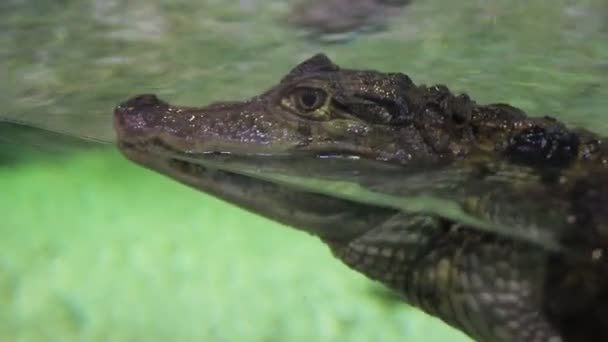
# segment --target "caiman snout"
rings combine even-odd
[[[133,97],[119,104],[115,109],[115,116],[124,116],[137,115],[138,113],[154,111],[160,109],[165,110],[169,107],[168,103],[161,100],[154,94],[142,94]]]
[[[169,104],[161,100],[154,94],[142,94],[133,97],[119,104],[114,110],[114,126],[119,135],[123,135],[126,133],[132,133],[137,130],[153,127],[158,125],[169,108]]]

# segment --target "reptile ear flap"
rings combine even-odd
[[[319,53],[315,55],[304,61],[295,67],[282,79],[281,83],[299,76],[313,72],[325,72],[336,71],[340,68],[330,60],[324,53]]]

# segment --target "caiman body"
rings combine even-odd
[[[506,104],[479,105],[465,95],[454,95],[444,86],[415,85],[406,74],[340,68],[323,55],[315,55],[289,72],[275,87],[246,101],[217,103],[201,108],[170,105],[153,95],[140,95],[122,103],[115,109],[114,120],[120,149],[131,160],[240,207],[319,237],[342,262],[400,293],[406,301],[460,329],[476,340],[491,342],[524,341],[608,341],[608,266],[605,249],[608,245],[608,216],[602,212],[608,200],[608,150],[602,138],[588,131],[569,128],[551,117],[532,117]],[[360,180],[363,172],[373,183],[374,171],[386,167],[393,173],[374,190],[406,197],[414,186],[419,193],[446,200],[477,222],[476,226],[448,215],[438,206],[415,210],[341,195],[321,187],[297,186],[281,179],[281,173],[323,178],[323,167],[336,163],[363,169],[353,179]],[[441,184],[423,180],[437,170],[447,170]]]

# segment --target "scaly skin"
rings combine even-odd
[[[417,86],[404,74],[340,68],[323,55],[316,55],[296,67],[273,88],[247,101],[216,103],[202,108],[173,106],[152,95],[139,95],[116,107],[114,119],[120,149],[130,160],[248,210],[319,237],[346,264],[397,291],[410,303],[456,327],[478,341],[608,341],[608,264],[605,256],[608,243],[608,216],[603,212],[608,199],[608,149],[600,137],[588,131],[568,128],[550,117],[534,118],[506,104],[479,105],[464,95],[454,95],[444,86]],[[448,215],[440,205],[418,211],[340,194],[338,190],[294,185],[279,178],[285,174],[321,179],[342,174],[334,173],[336,164],[357,170],[357,178],[343,177],[346,181],[364,186],[376,182],[375,192],[405,197],[416,191],[453,205],[478,223],[474,225]],[[393,177],[380,177],[385,167],[391,169]],[[438,171],[442,181],[431,181]]]

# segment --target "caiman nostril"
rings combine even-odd
[[[142,94],[130,98],[118,105],[114,110],[115,123],[118,125],[133,127],[140,127],[152,125],[158,120],[164,111],[169,107],[168,103],[161,100],[154,94]]]
[[[142,94],[130,98],[122,103],[117,107],[115,109],[115,115],[137,115],[145,112],[147,113],[159,110],[163,110],[169,107],[168,103],[163,101],[153,94]]]

